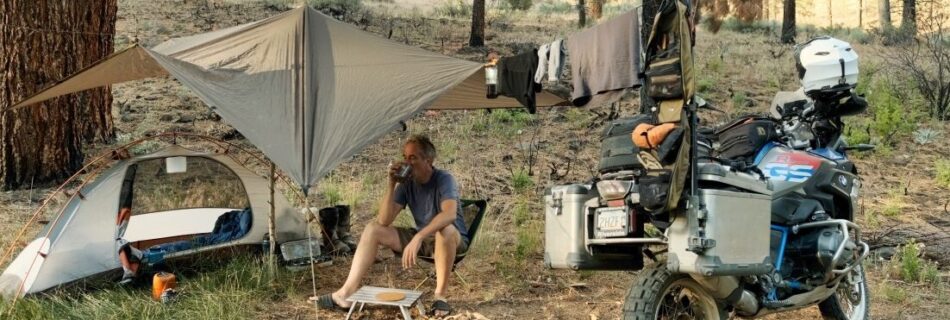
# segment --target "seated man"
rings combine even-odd
[[[402,266],[407,269],[415,266],[417,255],[434,256],[436,275],[435,302],[431,308],[436,316],[444,316],[453,312],[447,301],[447,284],[456,252],[465,252],[470,241],[463,220],[457,183],[449,172],[434,168],[433,163],[436,156],[435,147],[426,136],[417,135],[410,138],[403,146],[404,161],[411,167],[410,178],[400,182],[396,174],[402,164],[390,165],[388,187],[382,200],[377,219],[366,226],[356,250],[348,277],[342,287],[333,293],[320,296],[317,302],[321,308],[349,308],[351,303],[344,300],[359,289],[361,281],[374,261],[378,246],[382,245],[402,255]],[[400,211],[408,205],[418,228],[396,228],[391,225]]]

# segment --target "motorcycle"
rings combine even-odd
[[[864,112],[868,103],[854,92],[856,77],[845,80],[843,58],[839,84],[776,94],[769,117],[744,117],[717,128],[696,129],[696,112],[711,107],[697,97],[689,107],[690,135],[689,173],[680,206],[672,210],[656,210],[655,201],[666,198],[670,178],[653,176],[636,161],[630,161],[638,151],[625,146],[632,128],[650,119],[644,116],[618,120],[604,131],[601,176],[591,183],[550,187],[546,194],[545,264],[552,268],[641,270],[627,293],[623,308],[623,319],[725,319],[733,315],[752,318],[817,305],[823,316],[835,319],[868,319],[870,307],[867,280],[862,262],[870,252],[854,219],[861,183],[856,166],[848,158],[848,152],[873,150],[873,145],[849,146],[842,137],[844,124],[840,118]],[[643,255],[656,262],[644,268]]]

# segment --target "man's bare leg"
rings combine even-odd
[[[356,251],[353,256],[353,260],[349,274],[343,286],[331,295],[337,305],[344,307],[349,307],[350,303],[344,300],[360,288],[359,287],[362,280],[369,268],[373,265],[380,244],[396,251],[401,251],[402,249],[398,234],[395,228],[390,226],[383,226],[374,221],[367,225],[362,234]]]
[[[119,257],[120,263],[123,268],[125,272],[137,273],[138,264],[131,261],[128,256],[125,250],[119,250]]]
[[[436,287],[434,293],[434,298],[438,300],[445,300],[447,297],[447,283],[450,276],[452,266],[456,253],[457,247],[461,238],[460,233],[453,225],[449,225],[437,232],[435,238],[435,245],[434,258],[436,273]],[[441,314],[436,314],[436,316],[446,316]]]

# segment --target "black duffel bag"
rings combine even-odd
[[[601,156],[598,167],[598,172],[603,173],[615,172],[623,170],[643,171],[644,167],[639,161],[636,156],[640,150],[633,142],[631,138],[631,133],[637,125],[644,123],[653,123],[652,117],[648,115],[637,115],[629,118],[618,119],[612,122],[607,126],[602,134],[601,139],[602,147]]]

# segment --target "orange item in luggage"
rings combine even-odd
[[[153,283],[152,298],[157,301],[161,300],[161,296],[163,292],[167,289],[173,289],[177,287],[176,278],[174,274],[165,272],[159,272],[154,275],[153,279]]]
[[[655,149],[665,139],[667,135],[675,129],[676,125],[673,123],[667,123],[656,126],[644,123],[637,126],[631,134],[631,137],[637,146],[642,149]]]

